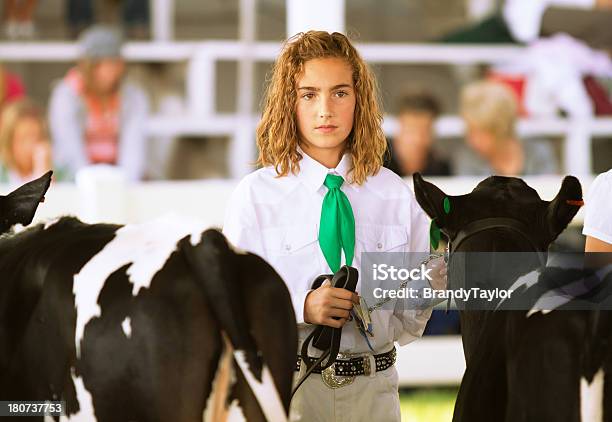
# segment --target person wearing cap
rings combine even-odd
[[[53,152],[56,162],[73,175],[81,168],[93,164],[108,164],[118,166],[130,181],[140,180],[143,176],[146,142],[145,123],[149,108],[147,97],[141,89],[125,80],[125,65],[121,55],[121,36],[115,29],[102,26],[95,26],[83,33],[79,42],[79,61],[53,89],[49,106],[49,122],[53,143]]]

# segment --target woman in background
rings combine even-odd
[[[147,145],[147,135],[145,126],[149,108],[147,96],[141,88],[126,80],[125,62],[121,55],[123,39],[119,31],[115,28],[104,26],[96,26],[89,29],[82,34],[79,44],[80,54],[78,64],[69,70],[66,75],[53,89],[49,103],[49,122],[51,134],[53,139],[54,157],[57,163],[73,175],[82,168],[94,164],[106,164],[116,166],[122,170],[130,182],[143,179]]]

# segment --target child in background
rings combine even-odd
[[[493,174],[507,176],[517,176],[558,173],[557,161],[554,152],[547,141],[531,139],[525,141],[519,138],[516,129],[518,117],[518,104],[513,92],[504,85],[489,81],[478,81],[463,87],[461,95],[461,114],[466,124],[466,142],[469,147],[460,149],[453,157],[456,175],[478,175],[487,176]]]
[[[0,123],[0,183],[7,183],[11,185],[19,185],[37,178],[52,168],[51,159],[51,149],[44,112],[34,103],[27,99],[21,99],[10,104],[3,110]]]
[[[450,176],[450,165],[447,159],[441,156],[435,147],[435,137],[434,124],[440,113],[440,107],[436,99],[430,93],[417,91],[406,95],[400,101],[400,106],[398,114],[398,129],[389,144],[389,157],[385,166],[402,177],[409,176],[417,172],[427,176]]]

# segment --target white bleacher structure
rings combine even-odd
[[[249,164],[255,156],[254,132],[259,116],[252,112],[254,62],[274,62],[282,44],[254,41],[254,0],[240,0],[240,39],[225,41],[173,41],[173,0],[152,0],[152,42],[129,42],[124,47],[125,59],[135,62],[187,62],[186,87],[188,112],[182,117],[149,117],[148,130],[151,136],[170,136],[191,135],[228,137],[231,142],[228,157],[232,180],[162,181],[130,185],[107,182],[80,184],[56,183],[47,195],[45,203],[40,205],[36,220],[41,221],[68,214],[75,215],[88,222],[108,221],[120,223],[138,223],[171,212],[203,219],[221,227],[226,204],[237,179],[251,170]],[[523,53],[523,47],[499,45],[462,45],[363,43],[356,46],[367,62],[381,64],[430,64],[447,65],[498,64],[512,61]],[[465,368],[460,338],[456,337],[425,338],[399,350],[398,367],[401,385],[457,385]],[[559,118],[542,120],[522,119],[519,124],[519,134],[526,136],[552,136],[564,138],[563,157],[563,173],[578,175],[586,191],[592,181],[591,168],[591,138],[595,136],[612,136],[612,118],[596,118],[578,121]],[[0,62],[73,62],[77,56],[77,45],[71,42],[32,42],[22,43],[0,42]],[[216,113],[216,63],[229,60],[239,63],[237,113]],[[430,178],[448,194],[468,193],[481,178],[475,177]],[[525,177],[544,199],[551,200],[560,186],[561,176]],[[460,137],[465,129],[459,116],[442,116],[435,125],[439,137]],[[396,124],[394,116],[385,116],[384,131],[391,134]],[[572,223],[582,224],[582,211]],[[0,186],[0,195],[9,191],[8,186]]]

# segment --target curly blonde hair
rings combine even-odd
[[[387,146],[382,127],[382,112],[379,102],[377,82],[373,74],[346,36],[338,32],[330,33],[323,31],[309,31],[297,35],[287,40],[279,57],[273,66],[272,75],[265,94],[262,118],[257,128],[256,136],[259,153],[257,164],[264,166],[274,166],[279,177],[285,176],[290,172],[296,174],[299,170],[299,161],[303,158],[297,148],[299,141],[296,116],[297,97],[297,82],[303,73],[305,63],[310,60],[321,58],[344,58],[351,67],[356,99],[353,128],[348,137],[347,148],[352,155],[353,166],[349,180],[361,185],[368,176],[376,174],[382,165]]]

